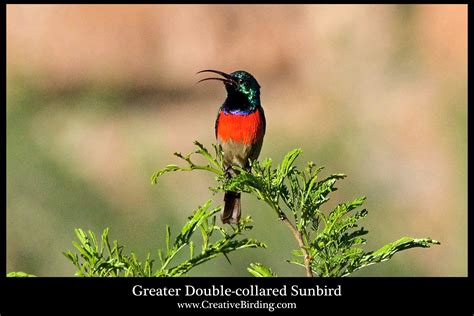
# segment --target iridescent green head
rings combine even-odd
[[[224,82],[228,95],[226,102],[227,106],[234,107],[245,108],[243,109],[253,110],[260,105],[260,86],[255,78],[250,73],[241,70],[233,72],[229,74],[215,70],[205,70],[198,72],[210,72],[217,73],[225,78],[206,78],[199,81],[199,82],[209,80],[219,80]]]
[[[249,101],[251,103],[259,102],[260,92],[260,86],[254,77],[249,73],[245,71],[234,71],[230,75],[234,80],[237,84],[226,84],[226,88],[229,93],[238,93],[246,97]]]

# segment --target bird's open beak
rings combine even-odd
[[[224,72],[216,70],[208,69],[207,70],[203,70],[196,73],[197,74],[205,72],[210,72],[218,74],[224,77],[224,78],[217,77],[213,77],[202,79],[197,82],[198,83],[209,80],[216,80],[221,81],[228,84],[233,85],[237,85],[237,83],[234,78],[230,75]]]

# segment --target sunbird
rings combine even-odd
[[[264,111],[261,105],[260,98],[260,86],[256,79],[249,73],[241,70],[228,73],[216,70],[208,69],[197,72],[199,73],[208,72],[217,74],[223,77],[212,77],[199,80],[198,83],[203,81],[212,80],[222,81],[227,91],[227,97],[219,109],[215,125],[215,134],[218,144],[222,147],[223,153],[223,160],[224,167],[228,176],[236,175],[236,171],[231,166],[238,166],[244,169],[249,169],[249,160],[256,160],[260,153],[262,147],[266,126]],[[222,223],[226,223],[235,224],[239,222],[241,215],[241,192],[226,191],[224,197],[224,207],[220,215]]]

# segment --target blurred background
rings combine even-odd
[[[260,158],[271,157],[276,161],[296,146],[304,149],[299,166],[310,160],[327,167],[322,175],[340,172],[348,174],[326,208],[365,194],[368,198],[365,205],[370,213],[363,225],[370,231],[367,248],[374,249],[403,236],[433,237],[443,244],[429,249],[414,249],[395,256],[391,261],[359,271],[355,276],[467,276],[467,5],[196,5],[7,5],[7,271],[22,271],[41,276],[72,276],[75,269],[60,252],[70,249],[76,227],[100,232],[110,226],[110,236],[142,256],[164,245],[164,226],[169,223],[176,234],[194,209],[212,197],[216,206],[222,202],[221,194],[213,197],[207,188],[215,182],[210,174],[201,173],[165,175],[155,187],[150,184],[151,173],[169,163],[177,163],[174,151],[189,152],[195,139],[210,147],[214,140],[214,120],[226,94],[222,84],[215,82],[195,86],[197,70],[212,68],[228,72],[243,69],[253,74],[262,85],[261,97],[267,120],[267,131]],[[243,196],[243,213],[254,217],[254,229],[248,235],[268,243],[269,250],[248,249],[231,254],[232,266],[222,257],[194,269],[191,276],[250,276],[245,268],[255,260],[272,267],[280,276],[303,276],[303,270],[285,262],[297,244],[268,208],[247,195]]]

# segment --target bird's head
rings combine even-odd
[[[250,73],[241,70],[232,72],[233,73],[228,74],[224,72],[215,70],[202,70],[197,73],[209,72],[218,74],[223,77],[216,77],[206,78],[197,82],[200,82],[210,80],[218,80],[223,82],[226,88],[228,94],[228,98],[232,98],[236,101],[242,101],[253,107],[259,105],[260,101],[260,86],[257,81]]]

